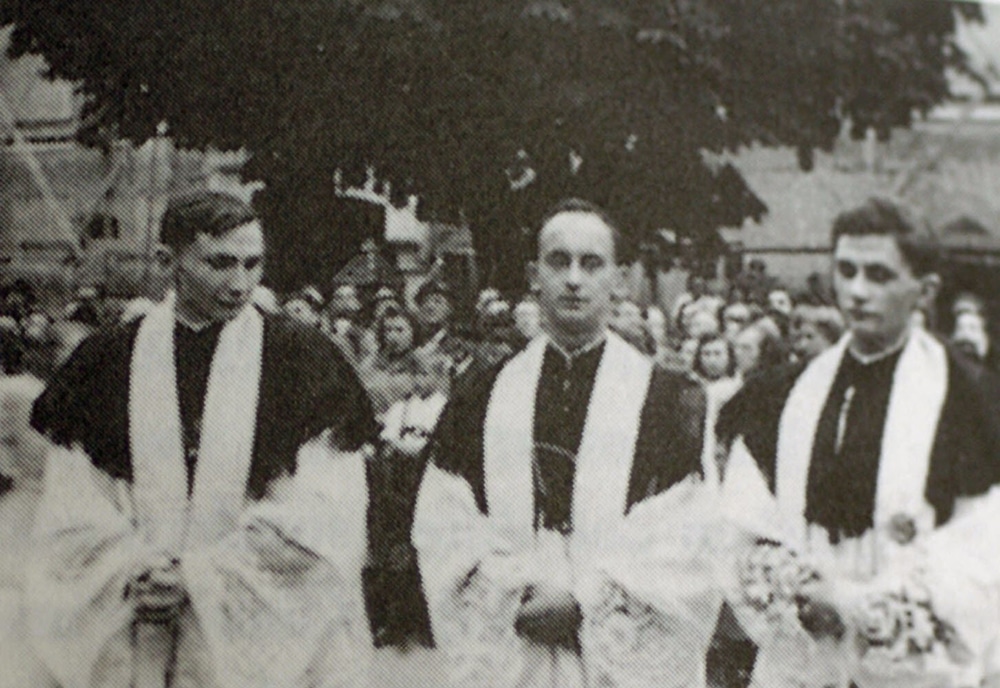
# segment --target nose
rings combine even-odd
[[[239,264],[234,270],[228,285],[230,292],[234,295],[244,296],[251,292],[256,283],[255,276],[255,270],[246,268],[248,267]]]
[[[575,289],[581,285],[582,273],[581,267],[578,261],[572,261],[566,274],[566,284],[568,288]]]
[[[859,270],[853,277],[846,281],[845,288],[848,295],[854,302],[863,302],[868,299],[870,293],[869,289],[870,285],[863,272]]]

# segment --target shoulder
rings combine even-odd
[[[137,335],[142,319],[101,329],[84,339],[77,347],[62,368],[61,371],[75,370],[80,372],[91,369],[102,370],[105,366],[118,364],[126,366],[131,356],[131,350]],[[60,371],[55,374],[59,376]]]
[[[499,362],[487,363],[479,361],[475,362],[456,378],[453,384],[448,404],[449,407],[467,407],[481,404],[485,405],[488,400],[498,376],[511,359]]]
[[[342,368],[351,366],[335,343],[316,330],[284,316],[264,314],[264,343],[265,355],[271,362],[317,373],[330,367]]]
[[[778,421],[795,384],[807,366],[800,363],[779,366],[749,377],[743,385],[721,409],[715,430],[719,436],[725,438],[734,438],[741,435],[776,432]]]
[[[292,319],[282,315],[262,314],[266,336],[273,344],[284,347],[306,350],[317,350],[335,348],[334,344],[317,330]]]
[[[1000,376],[993,370],[969,360],[946,345],[945,346],[948,364],[949,388],[949,399],[968,404],[972,403],[983,407],[992,414],[991,419],[1000,414]]]

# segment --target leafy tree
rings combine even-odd
[[[574,193],[607,206],[636,238],[662,226],[698,239],[766,210],[733,168],[714,163],[709,155],[754,142],[797,147],[803,169],[811,168],[813,149],[830,147],[846,120],[858,136],[873,125],[882,136],[948,95],[944,69],[965,64],[953,40],[957,12],[976,18],[978,5],[937,0],[285,0],[184,0],[0,0],[0,23],[14,23],[13,53],[43,53],[56,76],[79,81],[87,99],[84,139],[95,144],[121,136],[142,141],[164,120],[180,146],[247,147],[254,154],[246,174],[268,183],[258,202],[276,237],[275,279],[280,287],[294,286],[309,258],[333,239],[343,261],[354,252],[363,230],[332,219],[340,211],[331,189],[336,168],[356,182],[369,166],[401,196],[418,193],[427,216],[469,221],[485,262],[499,267],[494,280],[508,287],[520,278],[521,228],[555,199]]]

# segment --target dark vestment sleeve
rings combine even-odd
[[[11,375],[17,374],[23,372],[25,368],[26,353],[25,348],[20,339],[16,334],[5,329],[0,328],[0,373]]]
[[[653,373],[640,422],[640,427],[635,450],[627,502],[628,508],[647,498],[663,492],[692,474],[700,474],[706,406],[705,392],[698,383],[682,375],[657,367]]]
[[[377,426],[369,397],[353,369],[334,344],[317,332],[285,318],[265,316],[264,343],[254,458],[248,488],[250,497],[258,498],[263,495],[270,480],[282,474],[293,472],[298,448],[327,429],[332,429],[335,443],[343,450],[354,451],[377,436]]]
[[[949,384],[939,423],[932,454],[925,497],[936,510],[936,520],[940,524],[951,518],[956,498],[981,495],[1000,482],[1000,429],[997,422],[1000,417],[1000,379],[997,374],[948,351]]]
[[[470,485],[478,507],[483,514],[487,514],[483,451],[484,424],[493,386],[503,366],[502,363],[486,368],[471,369],[456,380],[451,397],[443,412],[434,435],[429,443],[425,453],[438,468],[463,478]]]
[[[138,322],[96,333],[80,344],[67,361],[55,373],[42,394],[35,402],[31,420],[33,427],[56,443],[67,447],[78,446],[86,452],[96,466],[117,479],[131,479],[128,437],[128,399],[130,355],[132,344],[138,331]]]
[[[720,442],[728,446],[735,438],[742,437],[746,447],[757,463],[771,490],[775,490],[778,435],[781,416],[786,402],[799,376],[805,368],[804,364],[795,364],[778,367],[748,379],[741,390],[721,409],[715,430]]]

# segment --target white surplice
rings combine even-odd
[[[465,688],[594,687],[703,687],[704,659],[722,599],[714,564],[718,518],[714,492],[692,477],[625,510],[635,448],[652,369],[648,360],[615,335],[610,333],[595,381],[576,463],[573,490],[572,531],[568,536],[534,528],[533,437],[534,403],[547,341],[541,336],[505,365],[495,381],[487,411],[484,430],[484,464],[487,514],[480,512],[468,482],[430,464],[420,490],[413,533],[430,610],[435,642],[447,656],[451,684]],[[570,650],[545,648],[518,637],[513,626],[526,588],[539,582],[574,593],[584,616],[580,634],[582,658]]]
[[[746,530],[787,545],[805,556],[826,577],[835,582],[843,608],[850,609],[866,591],[876,589],[880,580],[889,580],[919,569],[931,589],[937,612],[956,625],[964,638],[981,651],[990,635],[988,619],[980,612],[992,604],[995,592],[984,569],[965,553],[947,559],[932,554],[954,544],[935,544],[935,511],[925,498],[927,478],[940,416],[948,387],[948,363],[945,348],[923,330],[912,330],[896,368],[883,432],[872,529],[860,536],[833,542],[823,527],[805,522],[806,493],[816,427],[844,355],[848,355],[849,335],[815,359],[796,381],[781,416],[778,439],[775,490],[773,494],[741,439],[737,439],[730,453],[722,499],[731,518]],[[732,605],[749,633],[762,645],[756,662],[753,685],[760,688],[846,686],[851,678],[853,655],[849,648],[816,643],[803,632],[791,633],[782,628],[777,638],[734,591]],[[903,517],[913,522],[918,538],[912,543],[901,544],[892,536],[892,520]],[[975,682],[978,667],[970,667],[967,679]]]
[[[136,670],[131,637],[133,607],[125,592],[130,581],[156,556],[178,558],[191,603],[180,617],[173,686],[209,687],[310,688],[362,685],[370,645],[361,594],[360,574],[364,559],[367,496],[362,457],[335,453],[325,439],[317,439],[299,449],[296,475],[274,480],[265,499],[249,503],[245,496],[253,449],[263,341],[262,317],[250,306],[222,328],[209,376],[193,494],[188,497],[174,365],[174,305],[167,301],[150,312],[139,327],[131,363],[129,417],[133,480],[129,483],[97,470],[82,452],[58,448],[49,457],[26,589],[29,628],[38,653],[65,688],[125,688]],[[264,524],[281,533],[281,547],[316,555],[303,571],[271,571],[251,545],[250,531]]]

